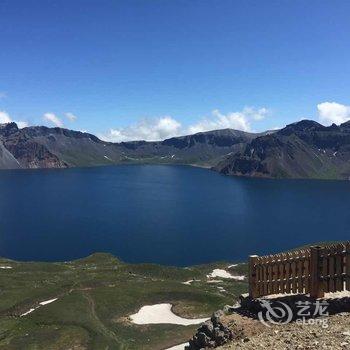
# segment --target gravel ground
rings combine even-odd
[[[300,325],[295,323],[291,323],[286,325],[275,325],[270,328],[263,325],[258,321],[237,315],[228,316],[226,320],[226,324],[235,323],[244,329],[243,338],[223,347],[216,349],[235,349],[258,350],[262,349],[266,350],[270,349],[279,350],[305,349],[350,350],[350,313],[342,313],[333,316],[327,317],[328,324],[328,328],[322,328],[319,324],[315,325]]]

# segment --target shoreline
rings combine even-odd
[[[252,176],[241,174],[226,174],[219,171],[215,170],[215,166],[211,165],[190,163],[170,163],[162,162],[158,163],[152,162],[119,162],[121,163],[107,164],[100,164],[81,166],[56,167],[30,168],[22,168],[4,169],[0,169],[0,174],[10,172],[14,172],[19,173],[29,171],[27,172],[44,171],[50,172],[53,171],[65,171],[73,169],[81,169],[104,168],[123,166],[140,166],[144,165],[151,166],[183,166],[202,169],[209,170],[223,176],[230,178],[242,179],[247,180],[278,181],[311,181],[334,182],[346,182],[350,181],[350,179],[332,178],[304,177],[306,178],[288,177],[280,177],[258,176]]]

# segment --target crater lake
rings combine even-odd
[[[109,252],[128,262],[148,262],[184,266],[221,260],[234,261],[245,261],[250,254],[260,255],[277,252],[319,241],[349,239],[350,217],[350,181],[279,180],[227,177],[206,169],[187,166],[147,165],[121,165],[106,167],[36,170],[6,170],[0,172],[0,255],[11,259],[43,261],[63,261],[83,257],[95,252]]]

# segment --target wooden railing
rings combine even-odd
[[[323,246],[316,246],[304,249],[278,254],[258,257],[257,255],[250,256],[249,265],[249,295],[254,298],[274,294],[310,294],[311,297],[323,297],[325,292],[334,292],[346,290],[350,290],[350,242],[345,242],[336,244]]]

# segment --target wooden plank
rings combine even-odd
[[[256,293],[256,297],[259,297],[260,296],[259,285],[259,267],[258,263],[256,263],[255,270],[255,285]]]
[[[275,258],[275,283],[275,293],[278,294],[280,293],[280,280],[279,276],[280,268],[280,262],[279,255],[276,255]]]
[[[257,293],[256,284],[256,277],[257,279],[256,272],[256,266],[255,266],[258,256],[256,255],[251,255],[249,258],[249,277],[248,275],[249,281],[249,293],[250,297],[254,298],[258,297]]]
[[[310,253],[310,296],[315,298],[319,298],[324,296],[323,290],[321,288],[320,272],[319,263],[319,258],[321,250],[322,249],[318,246],[314,246],[316,247],[311,247]]]
[[[335,280],[334,282],[335,276],[335,267],[334,256],[331,255],[333,253],[331,252],[330,252],[330,256],[328,257],[329,273],[329,292],[335,292]]]
[[[272,290],[271,294],[276,294],[276,266],[275,261],[272,265],[271,274],[272,272]]]
[[[263,266],[263,291],[264,295],[268,295],[268,284],[267,267],[265,263]]]
[[[298,293],[302,294],[303,292],[304,294],[303,277],[303,260],[300,258],[297,263],[297,275]]]
[[[297,293],[297,271],[296,273],[297,268],[297,264],[295,260],[293,260],[291,264],[292,276],[292,293]]]
[[[346,245],[345,265],[346,273],[346,285],[345,283],[346,290],[350,291],[350,242],[347,242]]]
[[[259,296],[263,296],[264,295],[263,290],[263,269],[262,265],[259,264],[258,269],[259,275],[259,279],[258,286]]]
[[[269,261],[268,270],[268,294],[273,294],[273,286],[272,288],[273,284],[272,279],[273,278],[272,273],[272,266],[270,262]]]
[[[289,258],[286,262],[285,267],[285,281],[286,279],[285,286],[285,293],[290,294],[291,292],[291,264],[289,260]]]
[[[279,265],[279,293],[285,293],[285,286],[284,288],[285,281],[284,264],[284,263],[281,258]]]
[[[304,264],[303,260],[299,258],[298,260],[297,267],[298,285],[298,293],[302,294],[303,292],[304,294],[303,278],[304,268]]]
[[[310,290],[310,271],[309,267],[310,263],[309,258],[306,258],[304,262],[304,276],[305,294],[308,294]]]
[[[342,275],[343,271],[343,258],[340,252],[339,254],[339,251],[335,258],[336,266],[336,284],[335,282],[336,291],[343,291],[343,279]]]
[[[323,249],[322,267],[322,289],[323,293],[325,293],[329,292],[329,288],[328,273],[328,260],[326,255],[325,257],[326,251],[324,250]]]

